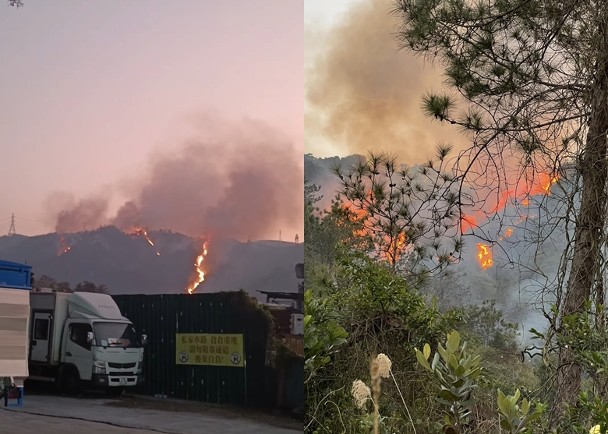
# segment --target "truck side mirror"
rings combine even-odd
[[[142,345],[146,345],[147,343],[147,336],[146,334],[142,334],[141,337],[141,341]]]
[[[86,340],[88,344],[91,344],[93,342],[94,338],[94,333],[90,331],[88,333],[87,331]]]

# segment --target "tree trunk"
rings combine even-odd
[[[598,14],[598,36],[596,58],[596,74],[592,89],[591,110],[588,133],[580,167],[582,178],[582,189],[581,202],[575,229],[574,252],[567,290],[561,313],[562,317],[578,314],[584,312],[586,303],[590,298],[594,284],[598,277],[601,249],[600,241],[606,217],[606,183],[608,176],[608,167],[606,161],[608,122],[608,32],[607,7]],[[558,365],[556,376],[556,394],[551,413],[551,424],[554,428],[562,418],[566,404],[573,404],[576,400],[580,389],[581,379],[581,369],[575,360],[571,346],[560,346]],[[568,334],[562,334],[566,339]]]

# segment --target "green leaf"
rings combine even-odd
[[[438,396],[442,399],[446,401],[453,402],[459,401],[459,397],[451,392],[451,391],[447,389],[443,389],[439,392]]]
[[[433,371],[436,369],[437,364],[439,361],[440,357],[438,353],[436,352],[434,355],[432,362],[431,367]]]
[[[511,398],[511,402],[514,406],[517,403],[520,397],[520,391],[521,390],[517,389],[514,396],[512,397]]]
[[[448,353],[442,346],[440,343],[437,348],[437,350],[444,362],[447,363],[449,358]]]
[[[509,402],[507,398],[504,394],[500,389],[498,389],[497,398],[497,403],[500,411],[504,416],[508,416],[509,414]]]
[[[450,354],[449,356],[448,363],[449,366],[452,371],[455,371],[456,369],[459,365],[458,361],[455,355],[454,354]]]
[[[502,428],[510,432],[512,431],[512,427],[511,423],[507,420],[505,419],[501,419],[500,424],[501,428]]]
[[[423,352],[424,358],[428,360],[429,356],[430,356],[431,350],[430,345],[427,343],[426,343],[423,348]]]
[[[456,331],[452,331],[454,332],[449,333],[447,338],[447,342],[446,343],[447,349],[450,353],[454,353],[457,352],[460,344],[460,334]]]
[[[464,374],[466,370],[464,366],[460,365],[459,364],[455,370],[455,375],[459,376],[460,378]]]
[[[421,366],[429,371],[431,371],[431,368],[427,360],[424,356],[418,349],[414,349],[416,357],[418,362]]]
[[[528,414],[530,407],[529,401],[525,398],[522,400],[521,407],[521,413],[525,416]]]

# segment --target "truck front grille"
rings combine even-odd
[[[110,368],[125,369],[134,368],[136,365],[136,363],[113,363],[109,362],[108,365]]]

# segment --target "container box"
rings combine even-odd
[[[30,307],[31,273],[31,266],[5,261],[0,261],[0,377],[12,377],[18,386],[28,375],[28,327]]]

